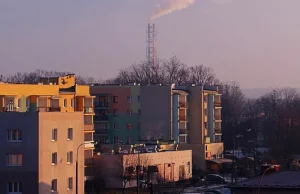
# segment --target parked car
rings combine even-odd
[[[217,174],[208,174],[205,179],[207,185],[208,184],[226,184],[227,182],[225,178]]]

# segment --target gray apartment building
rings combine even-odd
[[[62,194],[75,193],[76,181],[76,169],[76,151],[79,145],[84,142],[84,112],[0,112],[0,159],[0,194],[54,194],[52,193]],[[78,194],[84,193],[84,145],[78,151],[78,162],[79,166],[78,177]]]

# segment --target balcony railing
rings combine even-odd
[[[37,111],[40,112],[61,112],[61,107],[37,107]]]
[[[94,125],[92,124],[85,124],[84,127],[84,131],[93,131],[94,129]]]
[[[94,105],[95,107],[100,108],[108,108],[109,103],[107,102],[95,102]]]
[[[94,108],[92,107],[84,107],[84,113],[94,113]]]
[[[95,132],[96,134],[107,135],[109,134],[108,129],[95,129]]]
[[[17,108],[15,107],[3,107],[3,112],[16,112]]]
[[[106,115],[102,115],[104,116],[94,116],[94,120],[97,121],[108,121],[109,119],[110,118]]]
[[[89,159],[85,159],[85,166],[91,166],[95,165],[95,163],[94,158],[87,158]]]
[[[186,108],[187,104],[186,102],[179,102],[179,107],[182,108]]]
[[[187,121],[187,116],[179,116],[179,121]]]
[[[179,129],[179,134],[187,134],[187,132],[188,134],[187,129]]]
[[[85,148],[94,148],[94,142],[92,141],[85,141],[85,145],[84,143]]]
[[[221,120],[221,115],[216,115],[214,116],[215,120]]]
[[[215,128],[215,133],[222,133],[222,132],[221,128]]]
[[[221,102],[219,101],[215,101],[214,104],[216,107],[220,107],[221,106]]]
[[[215,143],[221,143],[222,142],[221,139],[215,139]]]

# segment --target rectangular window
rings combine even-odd
[[[22,140],[22,131],[17,129],[10,129],[12,130],[7,130],[7,134],[8,142],[21,142]]]
[[[140,104],[140,96],[138,96],[137,99]]]
[[[7,166],[22,166],[22,154],[7,154]]]
[[[20,182],[8,182],[7,186],[8,194],[13,193],[22,193],[22,183]]]
[[[127,129],[130,130],[132,129],[132,124],[131,123],[127,123]]]
[[[73,128],[68,128],[68,140],[72,140],[73,138]]]
[[[113,101],[114,103],[118,103],[118,96],[113,96]]]
[[[116,130],[118,129],[118,124],[117,123],[113,123],[113,129]]]
[[[131,144],[132,140],[133,139],[129,136],[128,138],[127,136],[127,143],[130,144]]]
[[[53,179],[51,182],[51,190],[52,192],[57,191],[57,179]]]
[[[138,109],[138,114],[141,115],[141,111],[142,110]]]
[[[127,110],[127,114],[128,116],[132,116],[132,110]]]
[[[114,117],[118,116],[118,110],[117,109],[113,109],[113,115]]]
[[[68,190],[72,190],[73,188],[73,178],[71,177],[69,178],[68,179]]]
[[[22,105],[22,100],[20,99],[18,99],[18,102],[17,106],[19,109]]]
[[[74,107],[74,99],[71,99],[70,105],[73,109]]]
[[[63,102],[63,106],[66,107],[67,107],[67,99],[64,99]]]
[[[56,129],[52,129],[52,141],[57,141],[57,129],[55,128]]]
[[[57,163],[57,153],[52,153],[52,165],[58,164]]]
[[[28,96],[26,99],[26,107],[29,108],[30,108],[30,98]]]
[[[127,103],[132,103],[132,96],[127,96]]]
[[[72,162],[73,164],[73,152],[71,151],[72,152],[68,152],[67,155],[67,163],[71,164]]]
[[[117,136],[114,136],[114,143],[117,143],[119,139],[118,138]]]

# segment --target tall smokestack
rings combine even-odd
[[[149,23],[147,27],[147,42],[146,55],[148,64],[151,65],[155,66],[157,63],[157,51],[156,47],[157,35],[156,27],[154,23]]]
[[[180,10],[187,8],[192,5],[197,1],[195,0],[168,0],[168,2],[166,4],[162,5],[158,4],[157,9],[152,15],[151,17],[151,21],[155,20],[156,19],[165,15],[171,14],[172,12]]]

